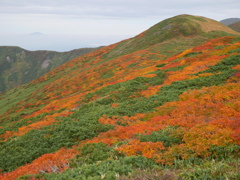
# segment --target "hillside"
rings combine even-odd
[[[240,117],[240,34],[216,21],[202,17],[187,15],[181,15],[164,20],[137,36],[97,50],[73,59],[54,69],[35,80],[6,92],[0,95],[0,168],[2,172],[0,179],[6,180],[13,179],[70,179],[160,179],[221,179],[225,177],[229,179],[239,179]]]
[[[235,23],[240,21],[240,18],[229,18],[225,19],[220,21],[220,22],[225,25],[228,26]]]
[[[232,24],[227,27],[229,27],[234,30],[238,32],[240,32],[240,21],[237,22]]]
[[[42,51],[28,51],[19,47],[5,46],[0,46],[0,93],[4,92],[10,89],[20,85],[24,84],[33,80],[39,77],[60,65],[74,58],[89,52],[98,49],[96,48],[83,48],[74,50],[67,52]]]

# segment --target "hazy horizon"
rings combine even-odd
[[[30,51],[43,50],[54,51],[63,52],[81,48],[90,48],[102,46],[106,46],[120,41],[128,38],[132,37],[131,35],[127,36],[128,35],[115,35],[117,36],[111,35],[110,36],[104,35],[63,35],[65,34],[54,35],[50,34],[50,35],[46,34],[40,35],[31,35],[32,33],[28,34],[8,34],[0,35],[0,37],[1,41],[0,46],[17,46]],[[42,33],[40,32],[32,32],[35,33]]]
[[[165,1],[153,0],[149,1],[143,0],[70,0],[43,0],[39,1],[27,0],[0,0],[0,46],[8,45],[9,46],[19,46],[28,50],[45,50],[66,51],[86,47],[95,47],[108,45],[122,40],[128,38],[133,37],[146,30],[155,24],[165,19],[182,14],[187,14],[207,17],[219,21],[228,18],[240,18],[240,13],[239,9],[240,5],[240,0],[232,0],[228,1],[224,0],[173,0]],[[47,36],[29,36],[30,33],[39,32]]]

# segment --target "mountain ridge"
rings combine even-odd
[[[240,32],[240,21],[229,25],[230,28],[238,32]]]
[[[212,32],[203,32],[201,26],[191,19],[206,23],[206,19],[193,16],[185,15],[171,18],[135,37],[97,50],[75,58],[49,72],[37,79],[0,95],[0,138],[1,142],[0,155],[0,167],[4,172],[0,177],[6,179],[26,178],[55,179],[93,178],[98,179],[130,179],[146,177],[154,178],[154,172],[159,176],[170,176],[174,178],[189,178],[194,176],[199,179],[203,179],[202,173],[212,180],[225,176],[229,178],[236,178],[239,163],[236,158],[239,151],[239,130],[240,66],[240,38],[237,33],[232,34],[216,31],[221,25],[217,26]],[[164,37],[160,35],[162,28]],[[218,167],[226,166],[224,170]],[[213,174],[209,169],[215,169]]]
[[[229,18],[225,19],[220,21],[220,22],[227,26],[228,26],[239,21],[240,21],[240,18]]]
[[[135,47],[139,50],[148,47],[152,46],[159,43],[163,43],[170,40],[183,37],[189,37],[193,38],[193,36],[201,39],[204,38],[206,40],[213,37],[220,37],[230,35],[239,35],[239,33],[225,26],[214,20],[209,19],[204,17],[187,15],[188,14],[183,14],[185,15],[180,15],[169,18],[158,23],[142,33],[134,37],[122,42],[123,49],[128,49],[126,53],[134,52]],[[118,55],[122,55],[122,50],[120,50],[121,53]]]
[[[24,84],[39,77],[49,71],[64,63],[73,58],[97,49],[98,48],[83,48],[70,51],[66,52],[46,51],[42,50],[38,51],[29,51],[20,47],[16,46],[0,46],[0,93],[19,85]]]

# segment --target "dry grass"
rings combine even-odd
[[[228,33],[236,35],[240,35],[240,33],[239,33],[224,25],[214,20],[203,17],[200,17],[206,20],[206,22],[199,21],[197,20],[192,20],[194,21],[201,25],[202,30],[207,33],[207,32],[216,31],[224,31]]]

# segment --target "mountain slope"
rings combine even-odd
[[[8,90],[12,88],[31,81],[39,77],[47,72],[68,61],[76,57],[97,49],[98,48],[83,48],[74,50],[67,52],[42,51],[28,51],[19,47],[1,46],[0,49],[0,93]]]
[[[11,90],[0,96],[0,136],[1,140],[0,157],[0,167],[4,173],[0,179],[14,179],[23,175],[28,175],[25,179],[31,179],[31,174],[40,174],[34,178],[51,179],[79,179],[83,178],[110,179],[123,178],[129,179],[140,176],[153,176],[154,172],[165,176],[165,169],[172,169],[170,175],[174,178],[188,178],[195,175],[198,179],[204,179],[203,174],[210,179],[216,179],[222,176],[236,178],[239,161],[235,159],[239,151],[239,123],[240,111],[239,106],[240,40],[238,34],[212,20],[188,15],[181,15],[161,22],[138,36],[103,48],[71,60],[34,81]],[[215,172],[209,171],[209,166]],[[212,27],[207,30],[203,27]]]
[[[220,21],[220,22],[225,25],[228,26],[239,21],[240,21],[240,18],[229,18],[225,19]]]
[[[229,27],[237,32],[240,32],[240,21],[237,22],[229,25]]]
[[[184,42],[186,38],[191,38],[191,41],[196,43],[199,41],[201,43],[208,39],[230,35],[238,35],[240,34],[216,21],[203,17],[187,15],[179,15],[181,16],[176,16],[165,20],[155,25],[149,29],[137,36],[119,44],[117,48],[110,52],[108,56],[110,57],[114,57],[125,54],[135,52],[133,51],[144,49],[155,45],[159,45],[163,43],[161,47],[163,47],[167,44],[177,43]]]

